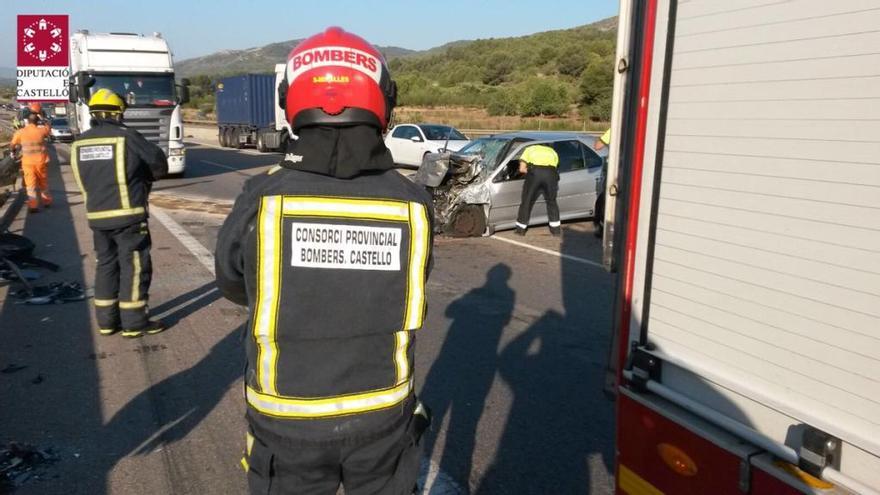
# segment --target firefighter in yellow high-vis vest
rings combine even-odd
[[[100,334],[111,335],[121,330],[123,337],[134,337],[161,332],[164,328],[161,322],[148,319],[148,292],[152,277],[152,267],[150,254],[151,240],[148,224],[148,196],[153,182],[167,173],[167,160],[163,151],[156,145],[149,142],[136,131],[125,126],[122,121],[125,104],[120,97],[107,89],[99,89],[90,96],[89,107],[92,127],[78,137],[71,147],[71,164],[75,177],[83,195],[89,224],[93,231],[94,245],[97,256],[94,293],[95,312]]]

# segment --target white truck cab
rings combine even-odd
[[[149,141],[158,145],[168,156],[169,174],[183,174],[185,167],[184,135],[181,111],[181,105],[188,100],[187,80],[183,80],[181,85],[175,85],[172,53],[166,40],[158,32],[148,36],[129,33],[92,33],[82,29],[71,36],[69,117],[71,128],[75,135],[90,129],[90,119],[87,103],[91,93],[102,88],[111,89],[125,100],[127,106],[124,116],[125,125],[137,130]]]

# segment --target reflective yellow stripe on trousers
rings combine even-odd
[[[410,341],[409,331],[420,328],[424,312],[424,281],[430,237],[426,208],[420,204],[389,200],[282,196],[269,196],[262,199],[258,220],[258,291],[253,333],[257,346],[257,378],[260,391],[250,386],[246,390],[247,400],[252,407],[265,414],[293,418],[317,418],[377,410],[397,404],[408,396],[413,386],[407,353]],[[285,216],[301,216],[367,219],[407,222],[410,232],[410,256],[404,329],[394,333],[395,347],[392,358],[395,365],[395,383],[388,388],[335,397],[317,398],[300,398],[279,396],[276,383],[278,349],[275,343],[275,329],[281,287],[282,221]]]

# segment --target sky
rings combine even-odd
[[[15,67],[15,49],[16,14],[70,14],[70,30],[87,29],[93,32],[132,32],[148,34],[158,30],[169,41],[176,60],[182,60],[226,49],[240,49],[265,45],[269,43],[306,37],[332,25],[338,25],[361,36],[376,45],[395,46],[418,50],[427,49],[453,40],[518,36],[544,31],[574,27],[617,15],[618,0],[452,0],[427,2],[414,0],[355,1],[343,0],[282,1],[204,0],[3,0],[0,16],[0,67]]]

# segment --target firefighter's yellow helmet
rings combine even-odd
[[[92,112],[122,113],[125,108],[125,104],[121,97],[115,93],[107,89],[102,88],[94,92],[91,96],[88,103],[90,113]]]

